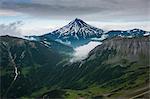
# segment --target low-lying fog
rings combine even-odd
[[[79,61],[85,59],[88,55],[89,52],[97,46],[103,43],[100,42],[92,41],[87,44],[82,46],[80,46],[74,49],[75,51],[73,55],[73,59],[72,57],[71,62]]]

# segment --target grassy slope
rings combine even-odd
[[[116,48],[110,49],[103,49],[104,46],[102,44],[103,48],[97,48],[103,50],[97,50],[89,57],[82,63],[81,67],[79,67],[80,63],[81,62],[79,62],[72,64],[66,64],[66,60],[64,60],[57,62],[55,67],[51,69],[50,65],[40,64],[33,64],[29,66],[22,67],[20,71],[22,80],[21,78],[18,84],[17,82],[15,87],[20,88],[16,85],[21,83],[25,83],[25,86],[21,85],[21,87],[26,88],[21,90],[27,91],[25,95],[23,91],[20,95],[20,91],[18,94],[23,98],[36,97],[42,97],[43,95],[49,97],[52,95],[56,96],[58,94],[59,97],[64,97],[70,99],[74,99],[84,97],[84,98],[101,97],[126,97],[131,96],[126,92],[128,91],[137,90],[142,87],[148,83],[149,71],[149,63],[148,58],[149,58],[147,53],[141,53],[137,55],[136,55],[132,57],[137,57],[136,59],[132,59],[127,56],[122,57],[122,53],[115,49]],[[34,87],[34,89],[30,91],[30,87]],[[7,75],[11,74],[9,71]],[[39,59],[36,56],[35,59]],[[4,76],[4,73],[0,74]],[[33,83],[29,83],[30,80]],[[29,87],[29,90],[25,89]],[[144,41],[139,41],[142,42],[146,42]],[[130,55],[132,55],[131,52]]]

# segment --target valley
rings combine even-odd
[[[30,98],[55,99],[104,99],[116,99],[124,98],[126,99],[147,98],[149,93],[149,56],[150,54],[149,49],[150,45],[149,36],[150,32],[138,29],[134,29],[129,31],[115,31],[103,32],[103,30],[99,29],[87,24],[80,19],[75,19],[65,26],[55,31],[39,36],[27,36],[23,38],[15,37],[7,35],[3,36],[0,36],[0,67],[1,91],[0,96],[1,94],[2,99],[9,98],[15,98],[26,99]],[[66,45],[66,41],[72,42]]]

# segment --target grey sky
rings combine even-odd
[[[69,22],[76,18],[80,18],[84,21],[92,25],[105,30],[120,29],[125,30],[129,29],[138,28],[146,30],[150,30],[150,0],[0,0],[0,28],[1,28],[5,27],[5,31],[4,29],[0,29],[0,35],[10,31],[9,34],[16,35],[21,35],[19,34],[26,35],[39,35],[50,32],[51,31],[59,28],[65,25]],[[11,23],[15,23],[18,21],[22,21],[24,24],[21,26],[17,27],[14,25],[12,29],[9,30]]]
[[[0,9],[7,10],[11,10],[15,12],[19,12],[33,16],[40,17],[45,17],[53,19],[65,19],[69,20],[74,18],[75,17],[80,17],[80,18],[92,21],[148,21],[148,19],[150,14],[149,12],[150,0],[1,0],[0,3]]]

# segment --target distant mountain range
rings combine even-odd
[[[106,32],[104,32],[104,30],[94,27],[84,22],[83,20],[76,18],[76,19],[72,21],[68,24],[61,28],[49,33],[39,36],[26,36],[27,38],[31,38],[37,40],[54,40],[59,42],[73,47],[77,47],[88,43],[92,40],[99,40],[99,41],[103,40],[107,38],[110,38],[118,36],[125,37],[130,37],[143,36],[150,35],[150,32],[144,31],[145,30],[136,29],[124,31],[120,30],[114,30]]]
[[[150,35],[150,32],[139,29],[131,29],[133,30],[128,30],[124,31],[120,30],[114,30],[107,32],[109,38],[118,36],[123,37],[129,37],[129,38],[142,36],[146,36]]]

